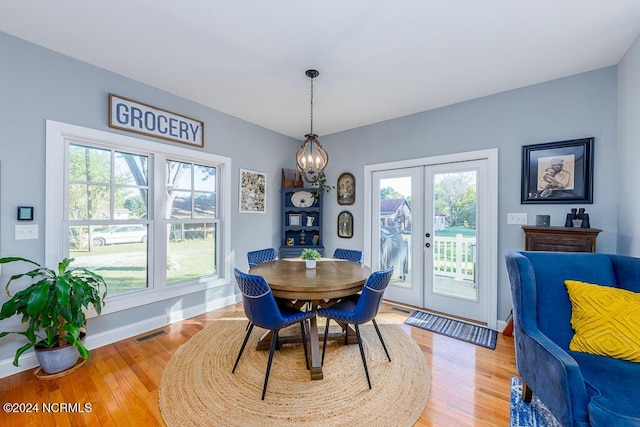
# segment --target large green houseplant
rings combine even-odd
[[[23,332],[7,331],[0,333],[0,338],[13,333],[25,336],[29,342],[17,349],[13,363],[16,367],[21,355],[35,346],[36,352],[40,349],[52,349],[69,345],[75,347],[82,358],[87,359],[90,353],[81,340],[86,323],[85,309],[92,307],[99,315],[103,306],[107,290],[105,281],[102,277],[84,268],[69,267],[74,258],[66,258],[59,263],[57,271],[44,267],[37,263],[28,259],[17,257],[0,258],[0,264],[19,262],[28,263],[37,266],[29,271],[11,276],[5,288],[10,299],[3,304],[0,310],[0,320],[16,315],[22,316],[22,323],[28,326]],[[24,277],[30,278],[32,283],[26,288],[11,295],[9,289],[11,282]]]

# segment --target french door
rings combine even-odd
[[[425,165],[398,167],[403,165],[378,165],[371,167],[370,188],[371,265],[374,270],[394,266],[393,278],[385,294],[385,299],[486,323],[490,326],[495,325],[496,285],[490,278],[496,276],[496,226],[492,204],[498,202],[490,190],[490,167],[494,163],[485,158],[452,161],[448,158],[446,162],[439,162],[435,159],[425,159]]]
[[[385,292],[386,299],[423,307],[424,297],[422,266],[423,249],[418,243],[423,233],[423,194],[421,188],[424,174],[423,167],[409,168],[374,172],[372,193],[374,214],[371,231],[373,238],[371,249],[373,270],[394,268],[390,284]]]

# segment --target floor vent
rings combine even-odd
[[[136,342],[139,343],[143,342],[149,339],[162,335],[166,334],[167,333],[163,330],[161,330],[156,332],[140,337],[135,339]]]
[[[407,314],[411,314],[412,312],[412,311],[407,309],[396,307],[392,307],[391,310],[401,312]]]

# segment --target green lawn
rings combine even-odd
[[[90,251],[70,250],[70,256],[76,259],[73,265],[77,267],[85,267],[104,277],[107,284],[109,295],[144,289],[148,286],[146,243],[131,243],[95,247]],[[216,270],[215,261],[215,246],[213,238],[205,239],[191,239],[169,242],[169,254],[167,264],[167,282],[174,283],[198,277],[215,274]]]
[[[463,237],[475,237],[476,233],[475,228],[461,227],[448,227],[443,230],[435,231],[435,235],[439,237],[454,237],[458,234],[462,234]]]

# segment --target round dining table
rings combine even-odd
[[[313,310],[322,307],[330,306],[341,298],[360,292],[371,273],[370,268],[362,264],[344,260],[325,258],[318,260],[314,269],[307,269],[303,260],[296,258],[271,261],[256,265],[249,270],[250,274],[259,275],[264,277],[276,297],[293,301],[296,307],[306,306]],[[313,316],[309,330],[311,380],[323,379],[321,360],[320,343],[316,317]],[[258,345],[259,349],[269,349],[270,334],[266,334],[260,341]],[[279,337],[279,341],[283,344],[300,340],[296,337]],[[350,335],[355,341],[355,333]]]

